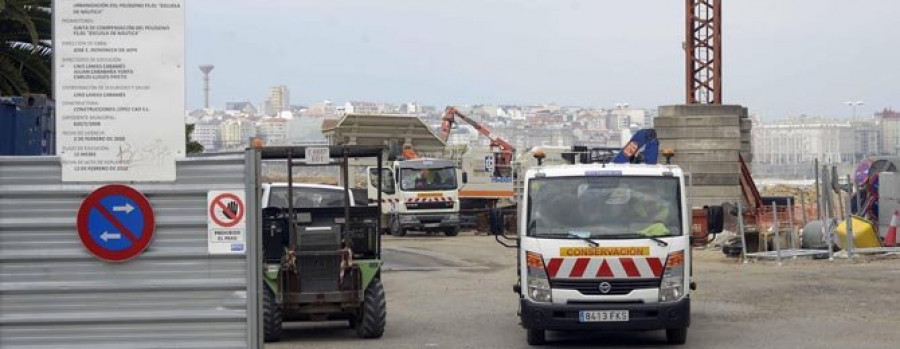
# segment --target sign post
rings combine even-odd
[[[69,182],[149,181],[175,181],[175,158],[185,154],[184,127],[184,0],[108,0],[76,1],[53,1],[54,17],[54,91],[57,113],[57,152],[62,162],[62,181]]]

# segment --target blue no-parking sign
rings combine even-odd
[[[122,185],[107,185],[92,192],[82,203],[77,216],[77,226],[80,239],[88,251],[98,258],[106,261],[115,262],[125,261],[135,257],[145,250],[152,239],[155,227],[154,215],[151,205],[144,195],[130,187]]]

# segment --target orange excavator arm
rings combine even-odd
[[[490,129],[484,126],[461,113],[454,107],[451,106],[446,108],[445,112],[442,118],[441,135],[442,140],[447,141],[454,123],[456,123],[456,119],[459,118],[475,128],[480,133],[486,137],[491,141],[491,147],[498,147],[502,152],[511,154],[515,151],[515,147],[507,141],[492,133]]]

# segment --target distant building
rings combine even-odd
[[[848,122],[817,122],[815,123],[763,125],[754,125],[752,132],[752,151],[754,164],[789,165],[812,164],[817,159],[824,164],[837,164],[856,161],[856,139],[853,127]]]
[[[241,113],[249,115],[258,115],[259,111],[252,103],[248,102],[226,102],[225,112],[230,112]]]
[[[268,115],[279,115],[283,111],[290,111],[290,94],[288,88],[283,85],[278,85],[270,88],[266,111]]]
[[[380,113],[379,104],[370,102],[348,101],[350,102],[346,102],[344,108],[346,113],[351,114],[376,114]]]
[[[250,139],[256,136],[256,127],[252,122],[240,119],[230,119],[223,122],[219,127],[219,135],[220,145],[222,150],[237,150],[245,148],[249,143]]]
[[[882,112],[876,113],[876,118],[881,135],[880,153],[884,154],[893,155],[900,154],[900,127],[900,112],[897,112],[890,109],[884,109]]]
[[[287,138],[287,119],[271,117],[269,118],[265,118],[257,122],[257,136],[262,139],[265,145],[285,145]]]
[[[307,108],[306,115],[310,117],[316,117],[320,118],[325,117],[335,117],[337,114],[337,110],[330,101],[321,101],[323,102],[313,103]]]
[[[204,149],[204,152],[215,152],[219,150],[219,129],[220,125],[218,120],[211,118],[202,118],[195,123],[193,132],[191,135],[191,140],[195,141],[202,145]]]

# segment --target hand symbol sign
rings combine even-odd
[[[232,201],[227,204],[227,209],[223,210],[223,214],[229,219],[234,219],[238,214],[238,206],[237,202],[233,201]]]

